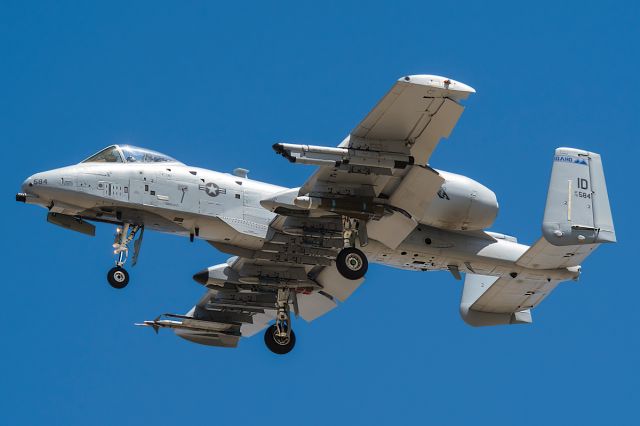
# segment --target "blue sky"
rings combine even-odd
[[[0,7],[0,140],[5,151],[1,181],[5,223],[1,321],[4,326],[0,362],[0,423],[5,424],[246,424],[388,424],[635,424],[640,394],[637,384],[640,343],[636,326],[638,291],[636,225],[638,194],[634,184],[638,149],[639,8],[636,2],[490,2],[296,2],[221,4],[210,2],[1,2]],[[574,146],[602,153],[619,243],[599,249],[585,264],[580,282],[564,284],[534,312],[533,325],[476,329],[466,326],[457,315],[461,285],[446,273],[411,273],[372,265],[366,283],[341,307],[312,324],[296,321],[298,344],[290,356],[278,357],[265,350],[261,336],[245,341],[234,351],[190,344],[164,331],[157,336],[132,324],[165,312],[186,312],[203,292],[190,278],[193,273],[227,258],[204,242],[148,233],[130,285],[123,291],[112,290],[104,280],[111,263],[112,226],[100,225],[94,239],[46,224],[44,210],[12,202],[22,180],[34,172],[74,163],[107,145],[126,142],[163,151],[190,164],[223,171],[245,166],[253,178],[293,187],[301,184],[313,169],[291,165],[270,150],[274,141],[336,145],[401,75],[420,73],[445,75],[477,88],[451,138],[441,143],[431,162],[434,167],[468,175],[496,191],[502,209],[493,228],[530,243],[538,239],[553,151],[557,146]]]

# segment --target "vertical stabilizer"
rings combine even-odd
[[[601,158],[599,154],[573,148],[558,148],[555,152],[543,223],[543,235],[548,242],[556,246],[579,245],[615,242],[616,239],[603,169]]]

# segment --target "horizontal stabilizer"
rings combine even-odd
[[[468,273],[466,274],[460,307],[460,314],[466,323],[473,326],[484,326],[532,323],[530,308],[532,304],[527,304],[527,299],[535,295],[532,291],[523,288],[506,288],[506,278],[502,278]],[[539,300],[533,304],[538,304],[541,299],[538,295]]]
[[[536,307],[540,302],[554,290],[560,281],[558,280],[536,279],[529,279],[507,276],[498,279],[485,290],[482,294],[470,307],[471,310],[482,312],[500,313],[509,314]]]
[[[571,245],[565,246],[556,246],[550,243],[544,237],[541,238],[532,246],[517,260],[516,264],[523,267],[534,269],[553,269],[579,266],[600,244]]]

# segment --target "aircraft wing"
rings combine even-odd
[[[376,152],[407,155],[413,158],[413,164],[426,165],[441,138],[448,138],[464,109],[460,102],[476,91],[472,88],[462,83],[443,77],[428,75],[416,75],[400,78],[389,91],[352,131],[338,147]],[[369,174],[353,173],[353,169],[326,167],[321,167],[302,187],[301,193],[312,192],[319,182],[351,182],[372,185],[377,195],[382,192],[389,178],[387,173]]]
[[[303,145],[275,144],[274,149],[292,162],[321,166],[300,189],[298,195],[334,203],[343,215],[350,216],[347,208],[339,208],[340,202],[346,198],[363,206],[372,206],[377,203],[385,206],[385,213],[367,219],[369,236],[395,249],[416,226],[421,215],[441,187],[444,180],[436,171],[426,165],[440,140],[449,136],[464,109],[460,102],[476,91],[472,88],[459,82],[443,77],[429,75],[414,75],[401,78],[353,130],[337,148],[328,148]],[[375,216],[376,212],[364,211]]]
[[[245,293],[238,289],[228,285],[209,289],[192,309],[184,315],[170,314],[165,314],[151,321],[145,321],[139,325],[153,327],[156,331],[161,328],[173,329],[176,335],[190,341],[211,346],[236,347],[242,336],[249,337],[267,326],[269,322],[275,319],[275,301],[272,294],[260,293]]]
[[[278,215],[269,228],[268,240],[260,249],[254,250],[235,249],[237,255],[229,259],[226,263],[214,266],[194,276],[195,280],[204,285],[208,290],[194,307],[185,315],[169,314],[138,324],[156,329],[171,328],[180,337],[199,343],[213,346],[236,347],[240,337],[250,337],[267,327],[276,317],[277,288],[284,286],[292,289],[287,302],[292,313],[310,322],[325,314],[344,301],[363,283],[364,279],[348,280],[339,273],[333,260],[343,243],[341,238],[330,238],[341,233],[339,219],[331,218],[302,220]],[[304,228],[322,232],[324,236],[296,235],[296,230]],[[215,247],[228,252],[234,249],[212,242]]]
[[[265,328],[275,317],[279,289],[290,289],[287,301],[292,312],[308,321],[318,318],[346,300],[365,280],[347,280],[336,269],[335,260],[355,220],[361,245],[366,245],[367,235],[395,249],[417,225],[418,220],[445,180],[426,164],[441,138],[448,137],[464,109],[459,102],[475,91],[471,87],[443,77],[418,75],[401,78],[337,148],[314,147],[285,144],[274,144],[274,149],[291,161],[321,166],[300,189],[288,190],[261,201],[261,205],[278,214],[265,231],[263,246],[246,250],[230,244],[210,242],[219,250],[236,256],[224,264],[213,267],[193,277],[207,287],[206,295],[185,315],[169,315],[175,319],[158,319],[140,324],[155,328],[171,328],[181,337],[201,343],[217,346],[236,346],[240,338],[250,336]],[[300,197],[310,203],[324,203],[318,211],[299,205]]]

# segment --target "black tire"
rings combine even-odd
[[[274,353],[279,355],[283,355],[288,353],[294,348],[296,341],[295,333],[291,329],[289,338],[287,342],[282,341],[274,334],[278,331],[275,325],[271,325],[265,332],[264,336],[264,340],[267,347],[270,351]]]
[[[342,276],[350,280],[356,280],[364,277],[368,269],[368,261],[365,254],[359,249],[352,247],[342,249],[336,259],[336,267]]]
[[[118,289],[122,289],[126,287],[129,281],[129,275],[127,271],[121,267],[117,266],[110,269],[107,274],[107,279],[110,285],[114,288]]]

